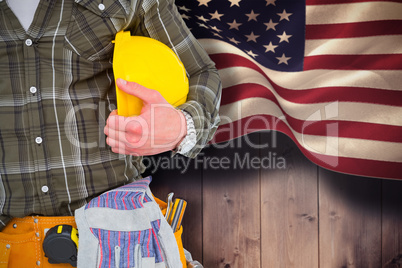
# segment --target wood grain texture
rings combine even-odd
[[[382,191],[383,195],[382,208],[382,263],[385,268],[402,268],[402,181],[382,180]]]
[[[183,219],[183,232],[182,237],[183,245],[192,255],[193,259],[202,262],[202,178],[202,170],[194,168],[194,160],[186,158],[180,155],[175,155],[172,159],[170,152],[153,156],[149,166],[145,175],[152,175],[153,179],[151,184],[151,188],[155,196],[165,201],[168,193],[173,192],[175,198],[179,197],[185,199],[188,203]],[[148,167],[148,161],[145,162]]]
[[[290,138],[280,133],[272,134],[277,136],[277,145],[273,144],[275,138],[269,133],[261,133],[262,144],[270,144],[269,148],[261,150],[261,157],[274,156],[278,163],[282,157],[285,161],[286,167],[274,166],[261,170],[261,198],[262,202],[261,215],[262,253],[262,267],[303,267],[314,268],[318,267],[318,220],[317,179],[317,167],[304,157]]]
[[[253,159],[258,156],[258,150],[248,147],[243,141],[243,144],[234,148],[224,148],[207,150],[205,157],[212,157],[221,161],[227,161],[222,159],[227,159],[231,163],[229,168],[221,168],[215,169],[208,165],[204,168],[203,193],[204,198],[203,215],[203,233],[204,239],[203,256],[204,266],[210,268],[214,267],[233,268],[260,268],[260,218],[259,169],[235,166],[235,162],[246,157]],[[258,134],[248,137],[252,140],[258,142]],[[216,161],[211,159],[206,161]],[[242,141],[241,139],[234,142]],[[246,160],[245,165],[249,162]]]
[[[335,267],[346,268],[376,268],[381,267],[381,180],[350,176],[333,172],[319,168],[319,211],[320,221],[319,225],[320,239],[320,268]]]

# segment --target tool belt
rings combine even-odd
[[[70,267],[75,266],[88,268],[95,267],[203,267],[194,265],[198,262],[189,262],[188,253],[183,248],[181,237],[183,229],[180,225],[175,233],[164,217],[168,204],[154,197],[149,189],[150,177],[149,177],[107,192],[94,199],[89,203],[76,211],[75,222],[73,217],[28,217],[21,219],[13,219],[7,227],[0,234],[0,248],[5,249],[4,253],[0,250],[0,268],[11,267]],[[36,232],[18,236],[24,241],[15,242],[8,239],[14,229],[21,228],[23,223],[30,224]],[[23,261],[26,257],[28,249],[31,250],[29,264]],[[20,242],[31,243],[17,249]],[[38,249],[38,245],[43,246],[43,251]],[[49,266],[49,263],[63,263]]]

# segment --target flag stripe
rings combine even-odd
[[[360,70],[364,69],[369,70],[399,70],[402,60],[402,54],[385,54],[383,55],[331,55],[311,56],[305,57],[304,64],[304,70],[322,69],[326,69],[349,70]]]
[[[330,0],[332,1],[324,0],[306,0],[306,4],[309,5],[326,5],[341,4],[356,3],[373,2],[377,2],[380,0]],[[401,2],[400,0],[388,0],[388,2],[402,3]]]
[[[373,36],[396,35],[402,35],[402,20],[383,20],[381,21],[371,21],[351,23],[326,24],[316,25],[306,25],[306,40],[317,39],[342,38],[359,37]]]
[[[355,55],[359,54],[363,55],[372,54],[384,54],[385,50],[389,54],[402,54],[402,46],[395,46],[395,44],[402,43],[402,35],[397,35],[393,36],[388,36],[386,37],[389,42],[378,42],[378,37],[371,37],[349,38],[331,39],[327,39],[307,40],[305,44],[305,56],[328,55],[351,55],[349,54]],[[371,46],[367,46],[368,43]],[[401,27],[402,30],[402,24]]]
[[[402,12],[402,3],[382,1],[378,1],[374,2],[349,3],[343,4],[321,5],[306,5],[306,25],[323,24],[338,24],[371,21],[396,20],[400,20]]]

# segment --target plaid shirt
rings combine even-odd
[[[112,69],[113,38],[119,30],[129,30],[136,35],[149,36],[165,43],[175,51],[184,64],[190,80],[190,91],[187,102],[180,107],[192,115],[197,133],[197,145],[185,155],[193,158],[212,137],[219,123],[218,111],[220,102],[221,84],[214,64],[185,26],[172,0],[64,0],[41,0],[30,28],[26,32],[5,1],[0,1],[0,200],[0,229],[12,217],[21,217],[32,214],[47,215],[73,215],[75,209],[82,206],[93,197],[105,191],[130,182],[139,177],[144,170],[140,157],[122,156],[112,153],[106,144],[103,130],[108,113],[116,108],[114,80]]]

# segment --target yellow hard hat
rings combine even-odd
[[[175,53],[166,45],[152,38],[140,36],[131,36],[129,32],[120,32],[116,34],[113,60],[113,70],[115,79],[119,78],[138,83],[145,87],[159,91],[164,98],[173,106],[178,106],[186,101],[189,88],[189,83],[184,66]],[[116,86],[117,104],[117,114],[125,116],[139,115],[142,107],[142,101],[138,98],[128,94],[121,90]]]

